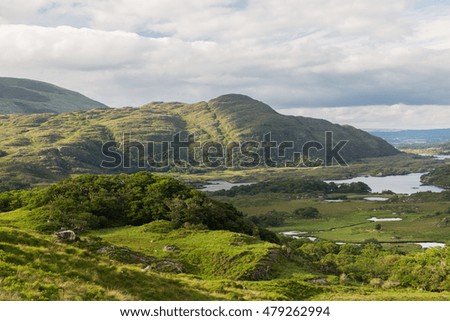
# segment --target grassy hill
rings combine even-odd
[[[397,150],[383,140],[350,126],[341,126],[324,120],[298,116],[288,116],[279,114],[268,105],[244,95],[230,94],[221,96],[210,101],[191,105],[174,105],[174,109],[189,123],[188,129],[192,129],[201,137],[222,138],[228,141],[254,140],[261,141],[264,134],[272,132],[272,139],[280,143],[284,141],[291,141],[295,143],[294,151],[300,151],[303,144],[309,141],[316,141],[324,144],[325,131],[333,131],[335,144],[340,140],[350,140],[342,151],[342,155],[349,160],[367,157],[387,156],[397,154]]]
[[[23,114],[50,113],[58,113],[69,112],[79,110],[87,110],[95,108],[105,108],[108,106],[88,98],[79,93],[58,87],[51,84],[39,81],[24,79],[10,78],[0,77],[0,114],[10,114],[14,113]]]
[[[450,281],[449,248],[405,253],[394,249],[385,249],[374,241],[341,245],[322,240],[313,242],[307,239],[282,238],[275,243],[262,240],[261,235],[251,235],[246,229],[245,217],[231,205],[215,201],[175,180],[159,174],[139,173],[132,175],[84,175],[64,181],[46,188],[0,193],[0,300],[298,300],[447,300]],[[55,237],[54,232],[67,227],[73,228],[77,232],[78,239],[62,239]],[[217,207],[231,215],[219,226],[221,214]],[[133,220],[139,216],[145,220]]]
[[[138,108],[101,109],[55,114],[34,114],[30,115],[8,114],[0,115],[0,126],[3,134],[0,140],[0,190],[5,190],[24,187],[34,184],[53,182],[67,177],[72,174],[95,173],[112,173],[100,167],[102,160],[107,160],[102,153],[102,144],[107,141],[113,142],[120,152],[124,133],[129,133],[132,140],[143,142],[153,141],[158,142],[170,140],[175,133],[182,131],[195,134],[198,141],[214,140],[225,144],[250,140],[261,141],[264,133],[272,132],[272,139],[280,142],[292,140],[295,144],[295,151],[299,152],[304,143],[312,140],[324,144],[325,130],[334,132],[335,145],[339,140],[349,140],[348,144],[341,150],[346,162],[367,157],[375,157],[399,154],[399,151],[384,141],[356,128],[334,124],[324,120],[280,115],[267,105],[243,95],[225,95],[209,101],[192,104],[154,102]],[[137,163],[135,158],[130,169],[117,168],[115,172],[132,172],[137,170]]]

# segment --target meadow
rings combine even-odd
[[[306,199],[298,199],[297,195],[275,194],[266,194],[251,196],[222,197],[218,196],[214,199],[231,203],[247,215],[258,215],[273,211],[284,212],[288,214],[299,208],[313,207],[318,209],[320,214],[318,218],[312,219],[300,219],[287,215],[283,225],[278,227],[274,227],[270,229],[277,232],[298,231],[308,232],[308,236],[313,236],[336,242],[361,242],[367,239],[373,238],[385,243],[432,242],[450,242],[450,237],[448,220],[450,219],[450,200],[444,197],[438,201],[428,200],[425,192],[422,202],[412,202],[412,198],[406,197],[394,197],[390,195],[377,195],[377,197],[391,198],[386,202],[369,201],[362,199],[365,195],[350,195],[341,202],[329,202],[323,199],[314,198]],[[372,222],[367,220],[374,217],[379,218],[401,218],[401,221]],[[381,224],[381,228],[376,226]]]

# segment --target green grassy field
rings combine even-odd
[[[272,210],[291,213],[297,208],[314,207],[319,210],[320,216],[316,219],[303,219],[287,218],[283,226],[271,228],[275,232],[296,231],[305,231],[309,235],[333,241],[344,242],[361,242],[367,239],[374,238],[382,242],[402,243],[409,242],[450,242],[450,225],[445,223],[450,217],[450,201],[427,201],[410,204],[403,200],[387,202],[377,202],[350,198],[340,203],[328,202],[318,199],[296,199],[294,195],[276,194],[251,196],[223,197],[214,197],[219,200],[229,202],[248,215],[256,215],[266,213]],[[367,220],[374,217],[379,218],[401,218],[402,221],[371,222]],[[374,229],[377,224],[381,224],[381,230]],[[392,195],[383,195],[388,198]]]

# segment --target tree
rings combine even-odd
[[[319,212],[317,208],[311,207],[308,207],[304,208],[299,208],[293,211],[293,215],[297,217],[299,217],[309,219],[317,218],[319,216]]]
[[[282,226],[284,222],[287,213],[283,212],[279,212],[275,210],[272,210],[268,212],[267,213],[255,216],[250,216],[249,219],[257,225],[261,227],[275,227]]]

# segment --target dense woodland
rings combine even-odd
[[[23,207],[31,210],[30,215],[36,223],[39,230],[51,232],[61,229],[72,229],[76,231],[128,225],[140,225],[159,220],[167,220],[173,222],[175,227],[181,227],[187,224],[214,230],[226,230],[258,236],[271,241],[278,241],[275,234],[259,228],[246,218],[230,204],[215,201],[206,197],[203,193],[189,187],[177,180],[169,177],[159,176],[144,172],[130,175],[123,174],[115,175],[82,175],[72,179],[68,179],[44,189],[36,188],[30,191],[13,191],[0,194],[0,211],[9,211]]]
[[[228,196],[232,197],[238,195],[254,195],[262,193],[282,193],[293,194],[320,193],[324,194],[339,193],[361,193],[365,194],[371,191],[370,187],[366,184],[362,182],[356,182],[348,184],[346,183],[342,184],[328,183],[322,181],[318,179],[310,178],[296,178],[294,179],[289,179],[267,182],[262,182],[250,185],[235,186],[228,190],[224,190],[215,192],[214,195],[221,196]]]

